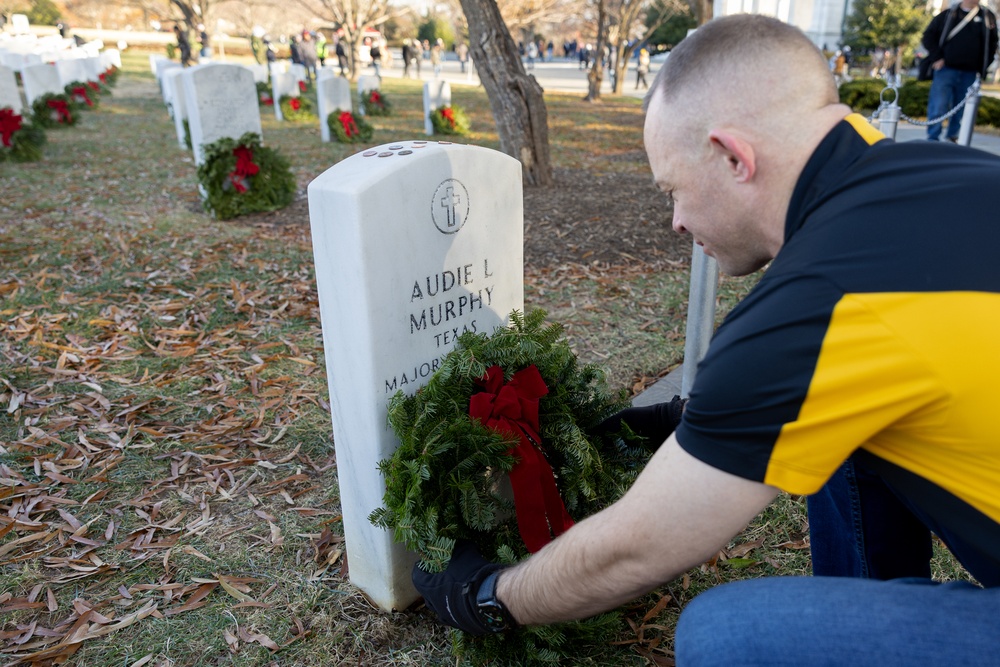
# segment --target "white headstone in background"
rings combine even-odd
[[[277,73],[286,73],[288,70],[287,63],[280,61],[275,61],[268,64],[270,74],[272,77]]]
[[[377,464],[392,454],[399,443],[386,424],[388,400],[398,389],[410,394],[425,383],[463,331],[488,332],[506,322],[510,311],[523,308],[523,212],[520,163],[507,155],[482,147],[414,141],[382,146],[347,158],[317,177],[307,189],[328,378],[342,512],[352,582],[382,609],[403,609],[418,597],[409,578],[415,557],[393,542],[391,534],[368,523],[368,514],[382,505],[385,486]]]
[[[332,139],[327,117],[336,110],[347,111],[352,111],[350,85],[347,79],[342,77],[325,77],[317,81],[316,88],[317,93],[318,111],[322,141],[328,142]]]
[[[358,105],[358,112],[360,116],[365,114],[363,101],[368,93],[373,90],[380,90],[381,81],[378,77],[371,75],[363,75],[358,77],[357,85]]]
[[[322,66],[317,68],[317,80],[331,76],[338,76],[338,70],[331,66]]]
[[[181,77],[187,109],[187,114],[196,165],[203,164],[202,146],[226,137],[237,139],[248,131],[262,135],[257,93],[252,73],[240,65],[215,63],[188,69]]]
[[[278,121],[283,121],[283,114],[281,110],[280,101],[281,97],[287,95],[293,97],[299,97],[300,91],[293,75],[289,72],[272,72],[272,97],[275,116]]]
[[[46,64],[25,66],[21,72],[24,91],[28,106],[33,104],[34,100],[46,94],[64,94],[64,87],[60,82],[59,73],[54,65]]]
[[[289,66],[289,71],[293,76],[296,82],[302,81],[304,82],[308,81],[308,72],[305,66],[297,63],[294,63]]]
[[[121,53],[119,49],[107,49],[101,53],[101,60],[102,70],[106,70],[112,66],[121,69],[122,65],[121,58]]]
[[[179,147],[186,150],[187,146],[185,139],[184,121],[187,120],[187,105],[184,86],[182,77],[185,71],[182,67],[165,73],[164,78],[164,91],[169,94],[168,110],[173,119]]]
[[[0,65],[0,108],[10,107],[16,115],[21,115],[23,108],[20,92],[17,83],[14,71],[7,67]]]
[[[160,64],[166,62],[171,62],[168,58],[158,55],[150,54],[149,57],[150,64],[150,68],[153,74],[158,77],[158,69]]]
[[[100,74],[103,73],[104,69],[101,65],[101,60],[99,56],[95,56],[80,60],[83,64],[85,73],[88,81],[98,82],[100,79]]]
[[[30,33],[30,24],[27,15],[23,14],[12,14],[10,17],[10,21],[11,31],[16,35]]]
[[[423,93],[425,132],[428,135],[433,135],[434,131],[431,119],[431,113],[439,107],[451,105],[451,94],[449,82],[435,79],[424,83]]]
[[[73,58],[71,59],[56,61],[55,66],[59,75],[60,82],[63,87],[73,82],[84,82],[88,80],[88,75],[84,59]]]
[[[263,64],[249,64],[245,65],[253,74],[255,83],[268,83],[269,79],[269,74],[268,67]]]

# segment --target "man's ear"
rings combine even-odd
[[[738,183],[747,183],[752,180],[756,172],[755,154],[752,146],[744,139],[731,131],[723,129],[715,129],[710,131],[709,138],[712,149],[716,156],[725,160],[727,168]]]

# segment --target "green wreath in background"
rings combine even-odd
[[[463,135],[468,134],[470,127],[470,122],[466,113],[462,107],[450,105],[447,105],[436,108],[431,112],[430,117],[435,134],[456,135]]]
[[[367,142],[372,138],[375,128],[361,117],[355,115],[350,111],[336,109],[327,116],[327,124],[332,134],[341,143],[354,143]]]
[[[218,219],[226,220],[250,213],[277,210],[290,204],[294,198],[297,186],[288,161],[275,150],[261,145],[261,136],[255,133],[246,133],[237,140],[224,138],[203,147],[204,161],[198,168],[198,180],[205,195],[203,202],[204,208]]]
[[[78,110],[93,110],[99,107],[101,89],[99,84],[93,82],[73,81],[64,87],[66,94],[74,108]]]
[[[457,540],[471,540],[487,559],[513,565],[528,556],[514,505],[504,490],[507,477],[519,463],[517,439],[499,434],[470,416],[470,397],[482,391],[483,377],[502,368],[502,380],[512,387],[520,372],[536,368],[548,392],[537,400],[540,447],[553,472],[562,502],[572,520],[579,521],[616,501],[630,486],[650,455],[645,441],[623,426],[620,433],[598,435],[601,422],[630,405],[624,390],[614,394],[607,389],[603,372],[593,365],[580,366],[558,324],[544,325],[545,312],[538,309],[527,314],[511,313],[511,327],[498,327],[491,336],[481,333],[464,333],[425,387],[411,397],[398,393],[389,401],[388,422],[402,443],[392,457],[379,464],[386,481],[384,505],[369,516],[374,524],[392,531],[394,539],[420,555],[422,568],[437,573],[446,568]],[[558,625],[525,627],[506,634],[478,637],[455,632],[456,650],[476,664],[549,664],[605,643],[626,627],[618,610],[591,619]]]
[[[15,113],[11,107],[0,107],[0,163],[8,161],[17,162],[33,162],[42,158],[42,147],[46,141],[46,136],[44,130],[27,119],[23,115]]]
[[[368,91],[363,95],[362,102],[366,116],[387,116],[391,114],[391,103],[382,92],[377,89],[373,89]]]
[[[43,128],[50,128],[70,126],[74,125],[78,122],[79,114],[75,113],[74,107],[68,96],[64,94],[47,93],[35,99],[32,104],[32,115],[34,124]]]
[[[316,116],[313,103],[311,99],[305,96],[299,97],[295,97],[288,95],[282,95],[279,101],[282,114],[285,121],[296,122],[316,121]]]
[[[116,85],[119,74],[119,70],[116,66],[112,65],[99,75],[99,78],[102,83],[110,88]]]
[[[256,85],[259,105],[264,106],[273,106],[274,102],[272,95],[272,91],[268,83],[264,82],[257,82]]]

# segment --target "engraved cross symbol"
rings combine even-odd
[[[449,186],[445,191],[444,195],[440,201],[440,206],[446,209],[447,221],[447,227],[454,227],[458,222],[458,217],[456,207],[462,203],[460,195],[455,192],[454,188]]]

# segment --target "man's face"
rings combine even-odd
[[[681,111],[662,102],[660,95],[654,94],[648,109],[644,130],[645,147],[656,184],[674,201],[672,228],[679,233],[691,233],[695,243],[703,247],[706,254],[716,259],[723,273],[736,276],[749,274],[766,264],[772,257],[766,248],[760,225],[754,214],[753,187],[737,183],[730,167],[730,162],[720,149],[712,144],[706,130],[703,137],[680,117]]]

